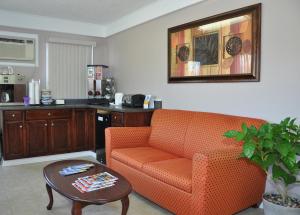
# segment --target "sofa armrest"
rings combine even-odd
[[[127,148],[134,147],[147,146],[151,130],[151,127],[111,127],[105,129],[105,148],[107,164],[109,167],[110,163],[110,159],[111,151],[116,148]]]
[[[232,214],[256,204],[261,201],[263,192],[264,192],[266,178],[264,172],[257,166],[245,159],[239,158],[242,148],[234,146],[230,147],[215,149],[200,153],[196,153],[193,157],[192,190],[192,211],[197,212],[194,214]]]

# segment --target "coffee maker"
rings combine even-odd
[[[88,92],[87,90],[88,98],[88,103],[92,104],[100,104],[104,103],[108,103],[114,98],[115,88],[115,83],[110,72],[108,70],[108,66],[104,65],[87,65],[88,78]]]
[[[23,102],[23,98],[26,94],[26,88],[25,79],[23,75],[17,74],[18,75],[12,74],[0,74],[0,102],[1,104],[18,103]]]

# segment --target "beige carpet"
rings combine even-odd
[[[43,167],[50,162],[44,162],[42,163],[30,164],[8,167],[4,167],[0,166],[0,215],[64,215],[71,214],[71,201],[61,196],[54,191],[53,190],[54,198],[54,204],[52,209],[50,212],[45,208],[48,203],[48,196],[45,187],[45,182],[42,173]],[[128,215],[170,215],[171,213],[161,208],[155,204],[135,193],[130,194],[130,203]],[[83,209],[83,215],[99,215],[101,214],[106,215],[116,215],[121,214],[121,205],[120,201],[115,202],[100,206],[89,206]],[[259,209],[249,209],[238,214],[240,215],[261,215],[264,213]],[[83,159],[94,160],[93,158],[81,158]]]

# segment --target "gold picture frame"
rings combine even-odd
[[[195,21],[174,27],[168,29],[168,83],[193,82],[227,82],[250,81],[260,81],[260,51],[261,29],[261,3],[243,8]]]

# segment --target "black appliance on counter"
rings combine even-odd
[[[87,100],[87,104],[92,105],[109,105],[109,100],[105,98],[92,98],[94,99],[89,99]]]
[[[126,95],[124,95],[122,99],[122,106],[128,107],[139,108],[143,107],[144,102],[145,98],[145,95],[141,94],[136,94],[132,95],[128,94]]]
[[[107,163],[106,162],[105,151],[105,128],[110,127],[111,125],[111,121],[110,112],[101,110],[97,110],[96,115],[96,157],[99,162],[103,164]]]

